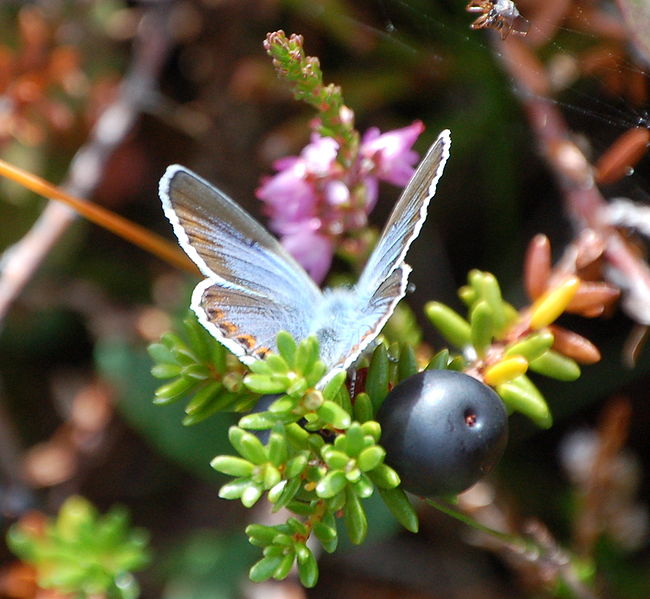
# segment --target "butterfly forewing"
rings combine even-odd
[[[315,307],[322,301],[322,294],[306,273],[268,232],[248,214],[224,194],[190,171],[176,165],[168,168],[160,184],[160,194],[165,213],[172,225],[182,247],[208,279],[197,286],[193,295],[192,306],[202,324],[218,339],[239,356],[254,355],[266,348],[275,349],[275,336],[281,330],[289,330],[298,340],[306,336]]]
[[[332,361],[345,368],[349,367],[377,336],[405,293],[411,268],[403,261],[413,240],[419,233],[427,214],[428,205],[435,192],[437,182],[441,175],[449,155],[450,135],[448,131],[443,131],[425,156],[397,203],[368,262],[358,283],[350,292],[355,298],[352,308],[345,316],[349,323],[347,329],[336,335],[336,349],[332,356]]]
[[[444,130],[438,137],[421,162],[401,195],[386,224],[376,246],[365,267],[357,287],[361,294],[372,294],[383,281],[387,278],[391,271],[403,263],[407,252],[413,240],[417,237],[426,218],[428,207],[449,156],[451,142],[449,130]]]
[[[322,294],[304,270],[265,229],[237,204],[219,190],[195,174],[182,167],[175,165],[168,168],[160,183],[160,193],[165,211],[183,248],[201,269],[204,275],[248,288],[257,293],[266,293],[276,298],[278,294],[293,298],[298,291],[307,295],[306,302],[313,302]]]

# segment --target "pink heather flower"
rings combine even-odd
[[[265,202],[270,216],[270,227],[282,235],[285,224],[301,221],[314,216],[317,199],[313,186],[306,180],[306,171],[304,165],[295,160],[294,163],[272,177],[266,178],[256,194],[258,198]]]
[[[414,172],[414,166],[420,156],[410,148],[424,130],[424,124],[420,121],[415,121],[411,125],[382,134],[377,127],[371,128],[364,134],[359,152],[363,163],[370,161],[373,165],[371,173],[380,179],[402,187],[407,184]]]
[[[326,137],[321,137],[317,134],[312,134],[311,141],[301,152],[301,158],[303,158],[308,171],[316,176],[328,176],[331,172],[334,164],[335,166],[339,145],[334,139]]]
[[[282,244],[305,268],[316,282],[320,283],[326,275],[331,263],[337,240],[346,233],[367,226],[367,216],[377,203],[379,179],[404,187],[413,173],[419,155],[410,148],[425,127],[419,120],[411,125],[381,134],[378,128],[371,128],[365,134],[360,145],[357,159],[347,170],[336,160],[340,145],[333,139],[313,134],[310,142],[299,155],[277,160],[274,164],[277,174],[264,178],[255,195],[266,204],[266,211],[270,218],[270,228],[281,236]]]

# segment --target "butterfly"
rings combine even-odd
[[[276,349],[276,335],[284,329],[298,341],[314,334],[318,338],[321,358],[331,374],[351,367],[377,336],[405,293],[411,268],[404,261],[408,249],[421,230],[429,204],[448,158],[451,141],[449,130],[440,134],[423,159],[399,199],[356,285],[348,288],[319,289],[306,272],[270,233],[234,201],[202,178],[180,165],[169,166],[160,181],[159,192],[165,214],[171,223],[180,245],[206,278],[195,287],[190,306],[206,330],[247,365]]]

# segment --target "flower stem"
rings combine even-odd
[[[443,513],[478,531],[487,535],[509,550],[530,565],[544,571],[546,577],[553,571],[557,580],[564,582],[565,589],[576,599],[599,599],[597,595],[588,584],[593,575],[593,568],[589,560],[582,564],[556,543],[541,523],[530,523],[529,537],[501,532],[484,525],[467,515],[447,504],[428,498],[426,503]]]
[[[339,143],[338,161],[345,167],[350,166],[356,158],[359,146],[359,134],[354,127],[354,113],[344,102],[340,87],[333,84],[325,85],[318,58],[305,55],[302,36],[293,34],[288,38],[282,30],[268,34],[263,47],[272,58],[277,74],[291,85],[294,97],[309,104],[320,113],[312,126],[322,137],[331,137]]]
[[[428,498],[425,502],[439,511],[459,521],[472,528],[488,535],[512,547],[527,551],[536,551],[537,549],[534,543],[519,536],[501,532],[484,525],[467,515],[447,504]]]

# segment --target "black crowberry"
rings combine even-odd
[[[490,471],[501,457],[507,441],[507,415],[501,399],[491,388],[463,373],[446,370],[430,370],[418,373],[401,382],[387,396],[376,417],[382,428],[381,444],[387,452],[385,461],[400,474],[403,489],[421,496],[453,495],[465,490]]]

